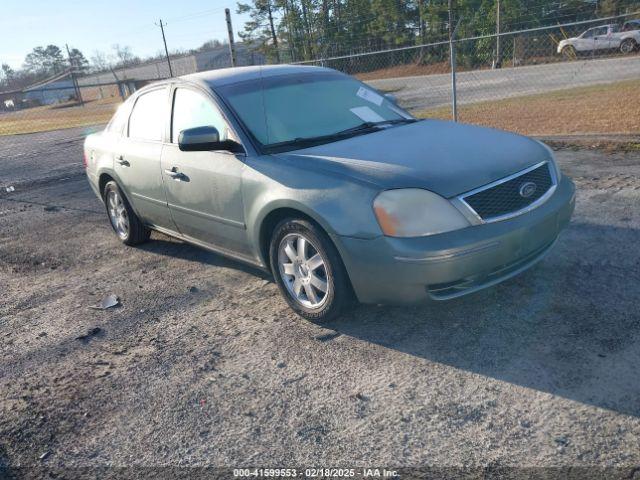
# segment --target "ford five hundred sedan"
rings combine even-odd
[[[549,251],[574,210],[574,184],[560,172],[550,149],[538,141],[510,133],[437,120],[417,120],[387,97],[350,76],[325,68],[293,66],[231,68],[195,74],[150,85],[136,92],[120,107],[104,131],[87,137],[84,149],[89,184],[104,204],[114,232],[124,244],[135,245],[148,240],[152,229],[271,272],[290,308],[307,319],[326,320],[335,317],[353,298],[365,303],[392,304],[452,299],[501,282],[531,267]]]

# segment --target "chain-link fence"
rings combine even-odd
[[[638,13],[561,25],[509,32],[366,53],[333,57],[298,63],[329,67],[354,75],[380,90],[394,94],[401,105],[420,117],[454,118],[453,105],[455,95],[458,120],[533,134],[595,133],[636,133],[640,131],[640,117],[637,113],[637,101],[640,97],[640,22],[634,19]],[[455,81],[452,74],[452,59],[455,66]]]
[[[405,47],[335,56],[297,63],[329,67],[355,76],[381,91],[394,94],[401,105],[419,117],[453,118],[453,98],[457,98],[457,120],[534,134],[594,133],[631,133],[640,131],[640,116],[636,113],[640,91],[640,12],[630,14],[560,25],[466,38]],[[106,123],[119,103],[135,90],[153,81],[169,77],[168,60],[162,59],[91,74],[80,73],[74,68],[24,88],[0,92],[0,136]],[[174,76],[230,66],[229,47],[222,45],[211,50],[176,56],[170,59]],[[248,44],[238,43],[236,49],[237,65],[265,64],[265,56]],[[324,52],[338,51],[329,44]],[[452,77],[452,64],[455,64],[455,83]]]

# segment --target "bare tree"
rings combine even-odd
[[[111,62],[110,61],[108,55],[101,51],[96,50],[91,58],[91,62],[94,71],[103,71],[108,69]]]
[[[114,51],[119,64],[123,66],[126,66],[134,64],[139,63],[140,59],[131,52],[131,47],[127,46],[123,46],[119,44],[113,44],[112,47]]]

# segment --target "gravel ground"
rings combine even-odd
[[[152,466],[297,467],[467,467],[485,467],[485,474],[506,467],[623,467],[631,477],[640,463],[640,319],[637,303],[640,293],[640,152],[603,153],[599,150],[561,149],[557,154],[563,171],[574,178],[579,189],[575,217],[549,256],[532,270],[497,287],[448,303],[408,308],[361,306],[331,324],[315,325],[292,314],[269,278],[253,269],[157,234],[142,248],[126,248],[113,236],[102,208],[82,175],[80,141],[71,141],[49,155],[33,155],[28,174],[16,167],[18,159],[6,154],[11,176],[0,177],[0,185],[16,182],[15,192],[0,191],[0,476],[37,477],[35,466],[62,472],[85,467],[126,467],[137,476]],[[108,293],[118,294],[123,306],[105,311],[88,309]],[[46,152],[43,137],[22,136],[20,142]],[[67,159],[71,163],[62,177],[54,166]],[[16,138],[4,137],[0,147],[5,147]],[[70,478],[82,477],[78,469]]]

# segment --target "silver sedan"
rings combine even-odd
[[[105,130],[85,139],[85,158],[89,183],[104,204],[113,229],[122,242],[131,246],[148,240],[153,229],[271,272],[291,309],[308,319],[325,320],[335,317],[353,298],[366,303],[408,303],[451,299],[493,285],[529,268],[546,254],[569,221],[574,207],[574,184],[559,171],[551,150],[540,142],[511,133],[436,120],[416,120],[392,100],[353,78],[323,67],[275,66],[216,70],[155,83],[136,92],[119,109]]]

